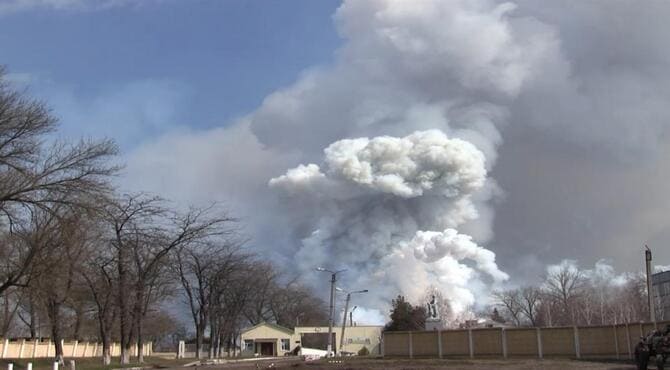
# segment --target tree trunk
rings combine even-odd
[[[107,318],[108,312],[104,311],[102,312],[98,312],[100,339],[101,337],[103,351],[102,355],[103,365],[111,365],[111,335],[110,337],[111,327],[112,323],[106,320]]]
[[[109,337],[109,335],[105,334],[103,335],[102,336],[102,342],[103,352],[102,356],[103,364],[106,365],[110,365],[111,363],[111,341]]]
[[[216,351],[215,353],[216,345],[216,337],[217,339],[215,323],[211,322],[210,323],[210,342],[208,354],[209,358],[212,359],[216,357]]]
[[[143,362],[144,364],[144,353],[143,349],[144,345],[144,341],[142,329],[142,321],[141,316],[142,315],[138,316],[136,326],[137,324],[137,344],[136,342],[137,349],[137,353],[138,363],[142,364]]]
[[[52,339],[53,339],[55,346],[55,360],[62,366],[64,365],[64,361],[60,320],[60,304],[52,299],[48,299],[47,308],[48,313],[51,324]]]
[[[130,363],[129,348],[130,350],[130,321],[127,297],[128,291],[128,278],[126,268],[127,259],[126,256],[125,246],[121,245],[118,251],[118,277],[119,281],[118,288],[119,317],[120,333],[120,364],[124,365]]]
[[[78,341],[81,341],[82,335],[81,337],[82,324],[83,310],[80,306],[75,309],[75,318],[74,335],[74,339]]]
[[[197,359],[200,359],[202,354],[202,347],[203,343],[204,329],[202,324],[200,324],[196,326],[196,356]]]
[[[136,286],[136,301],[134,305],[133,314],[135,325],[134,325],[136,337],[137,354],[138,362],[143,364],[144,358],[142,349],[144,341],[142,329],[143,319],[144,314],[145,288],[144,284],[140,281]]]

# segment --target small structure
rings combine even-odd
[[[656,312],[655,320],[659,321],[670,320],[670,271],[665,271],[651,275],[652,290],[654,299],[654,305]]]
[[[427,317],[425,321],[425,330],[431,331],[438,330],[444,330],[444,325],[439,315],[438,305],[436,301],[436,298],[433,294],[431,301],[427,305]]]
[[[242,356],[283,356],[299,346],[308,348],[321,349],[307,342],[308,338],[314,343],[313,337],[324,337],[327,341],[328,326],[286,328],[272,323],[262,323],[241,331]],[[380,344],[383,326],[348,326],[344,338],[343,352],[356,353],[365,346],[371,354],[381,354]],[[333,331],[334,343],[340,343],[340,331]]]

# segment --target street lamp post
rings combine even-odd
[[[656,323],[654,302],[652,281],[651,276],[651,268],[652,254],[650,248],[645,244],[645,251],[646,273],[647,283],[648,303],[648,307],[650,315],[650,319],[655,325]]]
[[[347,292],[347,294],[344,312],[343,317],[341,334],[340,339],[340,354],[343,350],[344,342],[344,336],[347,318],[347,313],[350,300],[352,294],[362,293],[366,293],[369,291],[366,289],[364,290],[349,292]],[[342,290],[340,289],[338,288],[338,290]]]
[[[335,288],[336,278],[337,274],[346,271],[346,269],[339,270],[335,271],[328,270],[322,267],[319,267],[315,269],[318,271],[331,273],[331,293],[330,297],[329,320],[328,342],[327,349],[327,356],[330,357],[332,356],[332,334],[333,320],[334,308]]]

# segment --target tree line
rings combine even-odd
[[[313,324],[324,321],[324,303],[303,286],[283,275],[272,264],[248,250],[237,220],[219,204],[183,209],[160,197],[145,193],[123,193],[112,183],[122,167],[117,164],[118,147],[110,139],[67,141],[57,138],[57,119],[45,104],[17,90],[7,82],[4,68],[0,68],[0,337],[23,336],[33,339],[48,336],[55,343],[57,360],[63,362],[61,339],[96,340],[102,343],[104,364],[111,363],[111,342],[121,342],[121,364],[130,363],[133,346],[137,346],[138,362],[144,362],[142,349],[144,342],[180,332],[166,306],[176,300],[183,302],[192,319],[192,331],[199,356],[206,338],[210,342],[209,357],[219,356],[235,347],[236,339],[242,327],[267,321],[290,327],[298,323]]]
[[[409,303],[402,294],[392,301],[389,320],[384,329],[386,331],[424,330],[427,316],[426,303],[434,299],[437,303],[438,316],[446,328],[466,327],[483,319],[489,324],[498,324],[517,327],[544,327],[608,325],[647,322],[649,318],[646,283],[646,279],[643,273],[633,273],[615,276],[609,266],[602,264],[594,270],[583,270],[571,261],[565,261],[558,265],[552,266],[537,284],[493,291],[490,304],[478,309],[470,307],[460,312],[454,312],[447,296],[434,286],[429,286],[416,304]],[[657,318],[660,314],[660,304],[657,304]]]
[[[645,322],[649,320],[647,301],[646,279],[641,272],[617,277],[597,274],[592,270],[581,270],[574,264],[565,262],[550,269],[538,285],[498,291],[494,292],[495,305],[499,310],[499,320],[514,326],[546,326],[607,325]]]

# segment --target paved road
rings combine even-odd
[[[563,360],[527,360],[521,359],[499,360],[418,360],[360,359],[330,360],[324,360],[316,362],[304,362],[294,358],[277,358],[277,359],[214,365],[208,366],[199,366],[198,370],[239,369],[296,369],[311,370],[332,369],[361,370],[366,369],[415,370],[432,369],[469,370],[481,369],[502,370],[564,370],[572,369],[585,370],[635,370],[635,365],[623,363],[609,363]]]

